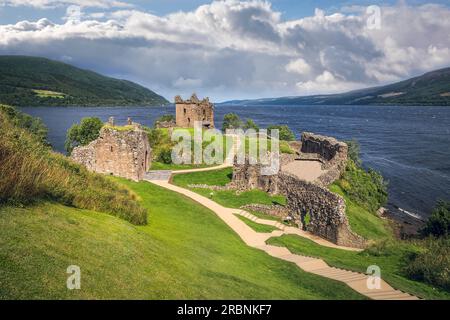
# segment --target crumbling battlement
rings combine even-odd
[[[214,108],[213,104],[209,101],[209,97],[202,100],[199,100],[195,93],[188,100],[184,100],[179,96],[175,96],[176,112],[176,126],[185,128],[194,127],[194,122],[201,122],[204,127],[210,128],[214,128]]]
[[[137,181],[142,180],[149,167],[149,163],[151,158],[151,150],[146,132],[142,130],[139,124],[132,123],[129,118],[127,127],[114,127],[114,121],[110,119],[110,123],[101,129],[99,137],[86,146],[76,147],[72,152],[71,156],[72,160],[85,166],[90,171],[118,176]]]
[[[307,155],[310,154],[316,154],[318,159],[323,163],[323,169],[328,169],[332,167],[337,166],[341,170],[345,169],[345,165],[347,161],[348,155],[348,147],[346,143],[339,141],[334,138],[315,134],[307,132],[303,132],[301,140],[301,154]]]

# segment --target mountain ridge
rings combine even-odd
[[[105,76],[90,70],[82,69],[66,63],[45,58],[39,57],[12,55],[2,55],[0,59],[0,103],[18,106],[131,106],[139,105],[146,106],[156,106],[165,105],[169,103],[165,98],[146,88],[130,81]]]
[[[337,94],[327,94],[304,96],[296,96],[273,98],[241,100],[233,100],[220,103],[226,105],[240,105],[244,106],[249,105],[413,105],[450,106],[450,67],[428,72],[422,75],[387,85],[355,90]]]

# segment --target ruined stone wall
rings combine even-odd
[[[294,221],[299,222],[299,226],[302,226],[312,233],[339,245],[354,247],[364,247],[365,243],[364,239],[351,231],[347,218],[346,213],[345,203],[342,197],[333,193],[319,184],[315,183],[309,183],[289,174],[283,172],[270,176],[261,176],[261,165],[250,165],[247,158],[246,164],[234,164],[232,181],[229,185],[240,191],[259,189],[268,193],[285,195],[287,199],[287,210]],[[305,218],[308,213],[310,217],[310,221],[308,225],[305,224]]]
[[[345,170],[348,159],[348,146],[343,142],[339,141],[334,138],[320,135],[316,135],[312,133],[305,132],[302,135],[300,158],[304,160],[316,160],[322,162],[322,168],[326,171],[314,182],[323,187],[327,187],[335,181],[339,179],[342,174]]]
[[[138,125],[134,125],[132,130],[117,130],[112,127],[105,126],[101,129],[99,138],[92,142],[88,145],[75,148],[70,157],[76,162],[86,166],[88,170],[95,172],[114,175],[137,181],[143,180],[146,171],[148,170],[151,157],[151,150],[146,132],[141,129]]]
[[[304,228],[312,233],[330,241],[338,245],[361,248],[365,247],[365,240],[358,235],[352,232],[346,214],[346,208],[344,199],[338,195],[320,186],[300,180],[295,177],[285,173],[280,173],[278,183],[280,192],[286,195],[287,199],[287,207],[294,220],[300,220]],[[305,223],[305,216],[309,214],[309,224]]]
[[[340,170],[345,169],[345,165],[347,161],[348,155],[348,146],[343,142],[339,141],[334,138],[315,134],[306,132],[302,134],[302,138],[301,153],[306,155],[311,154],[317,154],[319,158],[323,164],[323,169],[328,169],[335,166]]]
[[[205,127],[214,128],[214,108],[212,103],[210,103],[208,97],[200,101],[194,93],[189,100],[183,100],[178,95],[175,99],[176,109],[176,125],[179,127],[189,128],[190,127],[194,127],[194,123],[197,121],[201,121]]]

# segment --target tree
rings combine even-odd
[[[243,127],[243,124],[240,118],[237,114],[231,113],[224,115],[223,126],[222,124],[222,129],[224,132],[228,129],[239,129]]]
[[[360,146],[359,142],[355,139],[348,141],[346,141],[346,143],[348,147],[348,155],[351,160],[359,167],[363,164],[362,163],[360,156]]]
[[[251,129],[255,129],[253,130],[257,131],[259,130],[259,126],[251,119],[247,119],[246,123],[244,125],[244,129],[246,130]]]
[[[287,125],[272,125],[267,128],[269,137],[271,134],[271,130],[278,129],[279,131],[279,140],[290,141],[294,141],[295,139],[295,135]]]
[[[421,234],[425,236],[448,237],[450,233],[450,202],[446,201],[438,201],[436,206],[433,211],[426,224],[421,230]]]
[[[100,130],[103,126],[103,122],[99,118],[93,117],[90,117],[82,119],[80,124],[75,124],[68,130],[65,144],[65,148],[69,155],[75,147],[87,145],[91,142],[98,138]]]

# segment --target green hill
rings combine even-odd
[[[38,57],[14,56],[0,56],[0,103],[18,106],[67,106],[71,105],[84,106],[129,106],[133,105],[154,106],[169,104],[166,99],[150,90],[132,82],[103,76],[94,72],[77,68],[73,66],[60,62]]]
[[[286,97],[267,99],[233,101],[225,102],[222,104],[239,105],[421,105],[450,106],[450,68],[446,68],[427,73],[421,76],[396,83],[384,86],[358,90],[340,94],[291,97]]]

